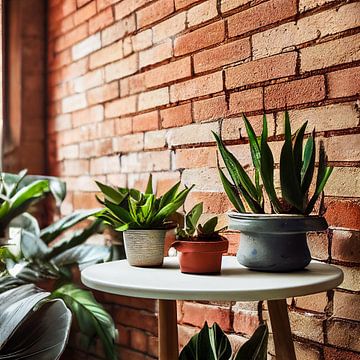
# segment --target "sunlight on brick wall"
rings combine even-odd
[[[143,186],[149,172],[153,172],[160,192],[180,179],[187,185],[197,184],[185,206],[188,210],[195,202],[203,201],[207,214],[221,214],[231,208],[222,188],[217,172],[216,150],[211,131],[220,131],[244,165],[251,162],[240,115],[245,111],[256,130],[260,130],[263,111],[268,114],[271,145],[278,163],[283,132],[283,111],[288,107],[294,128],[305,120],[309,121],[308,133],[315,127],[319,138],[325,142],[331,164],[336,166],[325,192],[326,217],[331,229],[325,234],[310,234],[309,243],[315,259],[339,265],[345,274],[345,280],[339,289],[327,293],[289,300],[291,322],[299,360],[360,359],[360,297],[360,241],[359,237],[360,209],[359,127],[360,57],[360,5],[359,1],[325,0],[100,0],[51,0],[49,4],[48,25],[48,128],[49,162],[52,173],[68,181],[69,194],[62,210],[66,213],[81,207],[96,207],[94,179],[122,186]],[[236,302],[203,304],[190,302],[178,302],[180,342],[181,346],[205,320],[216,321],[229,333],[233,333],[232,340],[239,345],[243,340],[243,336],[253,332],[260,320],[269,318],[264,304]],[[100,296],[113,315],[120,331],[119,352],[123,359],[156,359],[156,305],[152,302]],[[235,254],[238,241],[237,234],[229,234],[231,252]],[[72,338],[73,358],[82,359],[76,340]],[[93,357],[101,356],[101,349],[94,349]]]

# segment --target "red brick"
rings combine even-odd
[[[295,15],[297,11],[296,0],[289,0],[285,2],[282,0],[271,0],[242,11],[232,16],[228,19],[229,35],[230,37],[242,34],[256,29],[277,22]]]
[[[333,316],[348,319],[356,321],[360,321],[360,294],[355,294],[337,291],[335,291],[333,301]]]
[[[175,6],[177,10],[188,6],[198,2],[202,0],[175,0]]]
[[[95,68],[114,61],[121,59],[123,56],[122,40],[117,42],[107,47],[104,47],[98,51],[90,55],[89,64],[90,69],[94,69]]]
[[[189,324],[199,327],[203,327],[206,320],[210,326],[215,322],[221,327],[223,331],[227,331],[231,330],[230,308],[224,307],[201,304],[194,303],[190,302],[184,302],[183,307],[184,316],[182,322],[182,323]]]
[[[77,127],[88,124],[103,121],[104,117],[104,109],[102,105],[96,105],[98,106],[89,107],[82,110],[77,111],[72,114],[72,123],[73,127]]]
[[[187,103],[182,105],[170,108],[164,109],[160,111],[161,123],[163,128],[167,128],[181,126],[192,123],[191,107],[191,103]]]
[[[181,36],[175,39],[174,47],[174,51],[176,56],[183,55],[215,44],[220,43],[224,40],[225,32],[225,27],[223,21],[219,21],[189,33]]]
[[[360,202],[356,200],[347,200],[337,199],[325,199],[325,205],[327,210],[325,214],[325,217],[330,227],[340,227],[357,230],[360,222]],[[346,216],[343,215],[346,214]]]
[[[132,37],[132,46],[134,51],[137,52],[146,48],[147,48],[152,45],[152,29],[148,29],[146,30],[138,33]]]
[[[96,198],[95,197],[95,193],[85,192],[74,192],[73,197],[73,204],[75,209],[91,209],[98,208],[99,204]]]
[[[134,75],[125,79],[121,80],[121,86],[125,84],[123,83],[126,81],[128,81],[128,89],[130,94],[133,94],[146,90],[145,81],[145,75],[144,73],[141,73]],[[123,94],[122,90],[121,93],[122,94]]]
[[[256,83],[288,76],[295,75],[297,54],[294,52],[273,56],[271,57],[249,62],[229,68],[225,70],[226,83],[226,87],[230,89]]]
[[[77,0],[77,7],[79,8],[83,6],[89,2],[93,0]]]
[[[233,323],[234,331],[238,333],[244,333],[250,335],[254,333],[256,329],[259,325],[259,319],[258,312],[256,311],[244,310],[240,310],[238,311],[234,311],[234,318]]]
[[[146,87],[151,87],[168,83],[173,81],[191,76],[191,63],[190,58],[185,58],[180,60],[172,62],[168,64],[156,68],[145,73],[145,81]]]
[[[217,192],[209,191],[204,192],[198,191],[191,191],[186,200],[185,206],[185,210],[188,211],[196,204],[203,201],[203,207],[204,213],[209,214],[218,214],[218,215],[226,213],[232,206],[229,201],[226,194]],[[209,151],[207,155],[204,150],[196,155],[196,161],[195,165],[201,166],[201,163],[205,164],[207,161],[207,166],[216,166],[216,157],[213,151],[208,150],[214,148],[203,148]],[[191,151],[196,149],[178,149],[176,152],[177,156],[179,151],[184,153],[180,157],[182,164],[186,164],[186,154],[190,157]],[[175,159],[178,161],[178,158]],[[194,164],[191,165],[194,167]]]
[[[119,173],[120,167],[119,155],[114,155],[112,156],[107,156],[94,158],[90,160],[90,174],[92,175],[96,175],[115,174]]]
[[[64,168],[64,174],[65,172],[68,176],[72,176],[83,175],[89,173],[89,162],[86,160],[66,160],[63,162]]]
[[[147,335],[142,330],[132,329],[131,328],[130,335],[130,347],[135,350],[142,352],[146,352],[147,348]]]
[[[173,0],[159,0],[154,3],[142,9],[137,12],[137,23],[139,29],[161,19],[172,13],[174,10],[174,5]]]
[[[121,119],[116,119],[115,124],[115,134],[118,135],[123,135],[128,134],[132,132],[132,118],[119,118]]]
[[[345,349],[339,349],[328,347],[324,347],[324,360],[360,360],[360,353],[356,353],[344,350]]]
[[[121,1],[121,3],[115,6],[115,14],[116,20],[122,19],[132,13],[138,8],[146,4],[150,0],[123,0],[125,1]]]
[[[216,167],[216,148],[214,147],[208,148],[210,147],[202,147],[204,148],[176,149],[175,156],[175,168],[178,169],[185,168],[208,167]]]
[[[140,93],[139,95],[138,104],[138,109],[139,111],[148,109],[168,104],[169,102],[169,89],[166,87],[154,90]]]
[[[87,92],[87,96],[88,104],[91,105],[111,100],[118,97],[119,95],[119,90],[118,83],[116,82],[111,82],[113,83],[106,84],[102,86],[98,87],[92,89]]]
[[[347,69],[332,72],[327,75],[328,81],[328,96],[331,98],[336,98],[341,97],[352,96],[360,93],[360,67],[353,68]]]
[[[117,3],[118,2],[120,1],[118,0],[97,0],[97,7],[98,11],[110,6]]]
[[[223,96],[219,96],[199,101],[193,102],[193,114],[195,122],[212,121],[219,118],[226,116],[228,110],[226,100],[224,94]]]
[[[200,24],[209,20],[212,19],[218,15],[217,6],[217,0],[208,0],[198,5],[191,8],[187,11],[187,22],[189,27],[191,27]]]
[[[113,23],[114,19],[112,9],[110,6],[103,11],[99,13],[95,16],[89,20],[89,33],[91,34],[103,29],[109,25]]]
[[[80,93],[92,88],[96,87],[104,83],[104,78],[103,69],[98,69],[91,72],[88,72],[84,75],[80,77],[73,80],[71,84],[71,90],[74,92]]]
[[[143,137],[144,137],[142,133],[137,133],[135,134],[123,135],[123,136],[116,138],[114,138],[113,143],[114,150],[121,153],[139,151],[143,150]],[[122,160],[122,162],[122,169],[124,165]],[[136,166],[136,164],[133,165]]]
[[[123,38],[126,34],[132,33],[135,29],[136,27],[135,22],[135,18],[134,14],[122,20],[117,22],[110,26],[106,28],[101,32],[101,36],[102,46],[105,46],[110,44],[113,42]],[[123,4],[119,4],[122,6],[123,8]]]
[[[88,60],[89,59],[85,58],[75,62],[73,62],[68,66],[64,68],[61,74],[64,81],[80,76],[86,73],[88,68]]]
[[[55,45],[55,51],[58,52],[63,50],[75,44],[84,39],[88,36],[88,29],[87,24],[82,24],[77,27],[71,31],[58,38],[55,42],[54,47]]]
[[[136,112],[136,96],[129,96],[131,97],[123,98],[119,99],[105,104],[105,117],[108,118],[118,117],[119,116]]]
[[[169,40],[165,42],[151,48],[147,50],[141,51],[139,54],[139,68],[143,68],[149,65],[155,64],[159,62],[163,61],[172,57],[172,42],[173,41]]]
[[[89,19],[96,14],[96,3],[94,0],[87,5],[76,11],[74,15],[74,21],[75,25],[77,25],[84,22]]]
[[[118,79],[122,78],[135,73],[138,69],[138,63],[136,54],[132,55],[111,64],[107,65],[105,68],[105,74],[106,82],[109,82]]]
[[[313,77],[272,85],[265,88],[265,105],[266,109],[278,108],[288,106],[319,101],[325,98],[325,85],[323,76],[313,76]]]
[[[173,36],[179,33],[184,30],[185,30],[186,26],[186,12],[182,12],[152,27],[153,39],[154,43],[157,43],[165,39]]]
[[[170,98],[171,102],[175,102],[189,99],[201,96],[215,93],[219,92],[223,90],[222,72],[217,72],[199,77],[180,83],[170,86]]]
[[[222,45],[210,50],[203,51],[194,55],[194,68],[196,73],[206,71],[211,69],[218,68],[231,63],[243,60],[250,57],[251,51],[250,46],[250,42],[248,38]]]
[[[336,260],[352,262],[360,263],[360,232],[356,231],[334,230],[332,238],[332,258]]]
[[[159,128],[159,116],[158,111],[152,111],[154,112],[150,112],[134,116],[133,119],[133,132],[139,132],[144,131],[155,130]]]
[[[147,360],[145,355],[136,351],[129,349],[120,347],[118,353],[120,359],[124,359],[139,360]]]
[[[240,114],[244,112],[248,112],[257,110],[261,110],[263,107],[263,92],[262,88],[253,88],[255,89],[246,90],[230,94],[230,107],[229,114]]]

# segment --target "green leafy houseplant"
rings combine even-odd
[[[125,248],[128,261],[132,266],[161,266],[163,261],[164,243],[166,230],[174,226],[170,218],[184,203],[186,198],[192,187],[179,190],[180,182],[176,184],[163,195],[157,198],[153,190],[152,176],[150,174],[146,189],[144,193],[135,189],[128,189],[111,187],[100,183],[97,183],[104,196],[103,200],[99,200],[105,208],[96,215],[116,230],[124,233]]]
[[[203,203],[197,203],[185,216],[184,227],[177,227],[176,234],[177,241],[171,245],[180,252],[179,257],[180,268],[182,272],[199,274],[210,273],[219,273],[221,269],[222,254],[226,252],[228,248],[228,241],[219,234],[225,228],[216,230],[218,223],[218,217],[213,217],[208,220],[202,225],[198,223],[203,211]]]
[[[194,335],[180,353],[179,360],[267,360],[268,329],[265,324],[260,325],[248,341],[243,344],[237,352],[233,354],[230,342],[218,324],[214,323],[210,328],[206,322],[200,332]]]
[[[285,138],[280,157],[280,178],[281,198],[277,193],[274,182],[274,158],[268,143],[268,132],[266,116],[263,117],[263,128],[261,134],[258,138],[247,117],[242,115],[249,140],[250,151],[254,169],[254,182],[249,176],[235,157],[226,147],[220,136],[214,133],[218,148],[231,179],[231,182],[219,167],[219,173],[225,191],[238,213],[230,213],[230,228],[242,232],[240,246],[237,257],[241,264],[256,270],[271,271],[288,271],[302,269],[310,262],[311,258],[306,241],[306,231],[324,231],[327,227],[325,219],[317,216],[309,216],[313,209],[332,171],[332,167],[326,166],[326,156],[323,146],[320,145],[318,169],[313,194],[309,195],[315,172],[315,156],[316,152],[315,131],[309,136],[304,146],[304,137],[307,121],[292,135],[289,116],[286,110],[284,120]],[[266,195],[270,203],[271,211],[274,215],[265,215],[265,199]]]

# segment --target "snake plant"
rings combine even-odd
[[[173,215],[184,203],[188,194],[192,187],[179,191],[180,181],[162,196],[158,197],[154,194],[152,181],[152,177],[150,174],[145,193],[135,189],[116,188],[105,185],[98,182],[97,183],[104,196],[104,200],[98,199],[105,207],[96,215],[106,223],[110,225],[117,231],[125,231],[129,229],[146,229],[165,228],[171,224],[169,217]]]
[[[223,171],[219,168],[220,177],[225,191],[230,201],[239,212],[244,213],[249,209],[252,213],[264,213],[264,190],[271,203],[272,212],[281,214],[288,213],[307,215],[311,213],[317,200],[322,192],[333,168],[326,166],[326,155],[322,143],[319,148],[319,160],[314,192],[310,196],[310,187],[313,181],[315,170],[315,156],[316,152],[315,131],[308,137],[304,146],[304,136],[307,125],[307,121],[292,135],[289,116],[286,110],[285,115],[285,138],[280,157],[280,181],[282,198],[278,197],[274,182],[274,158],[268,143],[268,130],[266,116],[263,116],[263,126],[261,136],[257,137],[247,117],[243,115],[244,122],[248,137],[252,160],[255,172],[254,182],[249,176],[235,157],[226,147],[220,136],[214,133],[218,148],[232,181],[227,178]]]

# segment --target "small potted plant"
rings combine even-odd
[[[220,273],[221,269],[222,254],[226,252],[228,248],[228,240],[221,236],[219,232],[224,229],[215,230],[218,223],[218,218],[214,217],[210,219],[202,225],[198,223],[199,219],[203,212],[203,203],[199,203],[192,208],[185,216],[185,221],[184,228],[178,227],[176,233],[177,240],[172,245],[175,249],[179,251],[179,257],[180,269],[182,273],[203,274]]]
[[[328,225],[322,216],[310,215],[332,171],[331,167],[326,167],[326,155],[322,145],[319,150],[319,161],[314,190],[310,191],[315,171],[315,131],[310,135],[303,146],[306,122],[292,135],[291,131],[289,114],[285,111],[285,138],[280,157],[280,178],[281,196],[276,192],[274,182],[274,159],[268,143],[268,134],[266,117],[264,114],[262,134],[258,139],[247,117],[243,117],[248,136],[255,176],[254,183],[232,153],[228,150],[219,136],[214,133],[218,148],[232,181],[228,179],[219,167],[219,172],[224,189],[230,200],[238,212],[229,213],[229,229],[240,230],[241,236],[237,258],[240,264],[255,270],[268,271],[289,271],[302,269],[308,265],[311,260],[306,238],[306,233],[310,231],[322,231],[327,229]],[[265,214],[265,196],[270,204],[271,214]]]
[[[121,189],[111,187],[101,184],[100,189],[104,195],[104,200],[100,200],[104,207],[97,215],[117,231],[123,232],[126,257],[130,265],[142,267],[157,267],[162,266],[164,254],[164,244],[166,232],[177,225],[168,219],[182,206],[188,194],[192,187],[179,191],[180,181],[176,184],[167,192],[163,195],[157,198],[153,192],[152,180],[152,176],[150,175],[145,193],[135,189]]]

